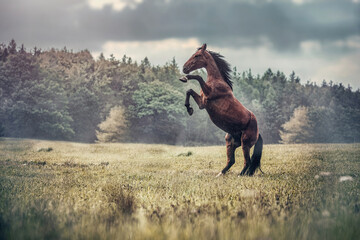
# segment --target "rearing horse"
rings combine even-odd
[[[244,160],[244,167],[239,175],[253,175],[255,171],[260,165],[263,143],[261,135],[259,133],[257,122],[255,115],[241,104],[234,96],[232,90],[232,82],[230,79],[231,70],[229,64],[224,60],[222,55],[211,51],[206,51],[206,44],[203,44],[190,58],[183,66],[183,73],[188,74],[196,69],[205,68],[208,76],[206,82],[199,75],[187,75],[179,79],[183,82],[187,82],[187,80],[194,79],[198,81],[201,87],[200,95],[190,88],[186,94],[185,105],[190,116],[193,114],[193,110],[190,106],[189,99],[191,95],[201,110],[205,108],[214,124],[227,133],[225,137],[227,150],[227,163],[225,167],[217,176],[224,175],[235,162],[235,149],[242,145]],[[250,158],[250,149],[255,144],[253,155]]]

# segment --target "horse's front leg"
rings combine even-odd
[[[179,79],[179,80],[183,82],[187,82],[187,80],[196,80],[198,81],[203,92],[205,96],[208,96],[210,94],[211,90],[211,89],[206,83],[201,76],[197,75],[187,75],[183,77]]]
[[[190,89],[189,89],[186,93],[185,105],[187,109],[188,114],[191,116],[193,113],[193,108],[191,107],[189,101],[191,95],[195,101],[201,110],[202,109],[205,107],[201,96],[197,94],[194,90]]]

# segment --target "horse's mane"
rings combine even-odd
[[[224,56],[221,55],[221,54],[210,51],[208,51],[211,55],[215,61],[216,64],[219,70],[224,81],[230,86],[231,90],[233,89],[232,87],[231,74],[231,70],[230,65],[225,59],[224,61]]]

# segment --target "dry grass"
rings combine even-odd
[[[228,174],[221,178],[214,178],[226,163],[225,146],[201,147],[182,147],[162,145],[127,144],[82,144],[78,143],[30,140],[0,139],[0,238],[13,239],[60,239],[64,238],[79,239],[266,239],[354,239],[360,235],[360,183],[359,179],[360,167],[360,144],[342,145],[338,144],[326,145],[265,145],[262,163],[263,174],[258,173],[253,177],[238,177],[242,164],[241,150],[237,152],[237,162]],[[341,176],[352,176],[352,181],[339,181]],[[53,149],[50,151],[39,151],[39,149]],[[319,172],[331,172],[327,176]]]

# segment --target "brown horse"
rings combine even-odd
[[[241,104],[234,96],[232,90],[232,82],[230,79],[231,70],[229,64],[224,60],[222,55],[211,51],[206,51],[206,44],[203,44],[190,58],[183,66],[183,73],[188,74],[196,69],[205,68],[208,76],[206,83],[199,75],[187,75],[179,79],[184,82],[191,79],[197,80],[202,88],[199,96],[194,90],[189,89],[186,94],[185,105],[190,116],[193,114],[193,110],[190,106],[189,101],[191,95],[201,110],[205,108],[214,124],[227,133],[225,137],[227,150],[227,163],[225,167],[217,176],[224,175],[235,162],[235,151],[237,147],[242,146],[244,158],[244,167],[239,175],[253,175],[256,169],[260,167],[260,163],[262,151],[263,143],[261,136],[259,133],[257,122],[255,115]],[[250,158],[250,149],[255,144],[253,155]]]

